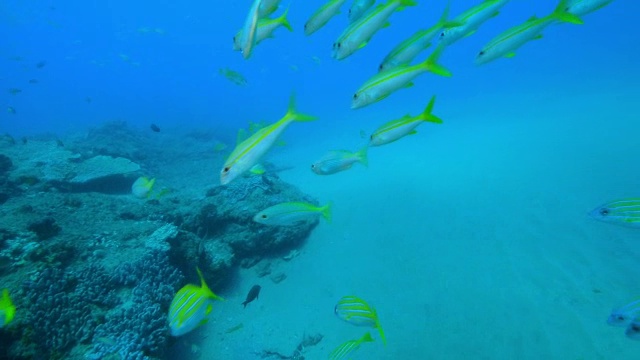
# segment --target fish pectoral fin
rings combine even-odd
[[[510,52],[506,54],[505,55],[504,57],[508,58],[512,58],[517,54],[514,52]]]
[[[197,327],[201,326],[207,323],[208,322],[208,318],[206,318],[204,319],[198,323]]]
[[[364,41],[366,42],[363,42],[363,43],[359,45],[358,49],[360,49],[364,48],[367,44],[369,42]]]
[[[411,82],[407,83],[407,84],[402,87],[404,88],[410,88],[414,86],[414,83],[412,82]]]
[[[206,309],[205,314],[208,315],[212,312],[212,308],[213,308],[211,304],[209,304]]]
[[[386,28],[390,26],[391,24],[391,23],[387,21],[387,22],[384,23],[381,28]]]
[[[538,35],[531,40],[538,40],[543,39],[543,34],[540,34]]]
[[[501,12],[498,11],[494,12],[491,16],[491,17],[495,17],[499,15],[500,13]]]
[[[412,130],[412,131],[407,134],[409,135],[414,135],[418,133],[417,130],[413,129],[415,130]]]

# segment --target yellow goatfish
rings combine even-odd
[[[323,206],[317,206],[309,203],[301,202],[287,202],[274,205],[261,211],[254,216],[253,220],[264,225],[281,226],[293,226],[303,222],[315,221],[321,216],[330,223],[331,219],[331,202]]]
[[[435,94],[431,99],[423,113],[417,116],[413,116],[407,115],[399,119],[388,122],[376,130],[370,137],[370,146],[381,146],[395,141],[407,135],[414,134],[416,133],[415,128],[419,125],[424,122],[442,123],[442,120],[431,113],[435,102]]]
[[[348,17],[351,24],[361,18],[365,13],[368,10],[375,4],[375,0],[354,0],[353,3],[348,12]]]
[[[399,44],[389,52],[382,62],[379,67],[379,71],[384,71],[399,65],[411,63],[416,56],[430,46],[432,41],[441,30],[441,29],[454,28],[463,24],[459,22],[453,22],[448,20],[449,8],[448,4],[439,20],[434,26],[427,29],[420,30],[410,37]]]
[[[222,185],[227,184],[258,163],[262,157],[277,141],[279,137],[290,124],[295,121],[305,122],[306,121],[312,121],[317,118],[309,115],[297,113],[295,109],[295,97],[292,93],[290,100],[288,111],[280,120],[273,124],[264,127],[257,131],[245,140],[238,144],[227,159],[220,173],[220,180]]]
[[[293,31],[293,29],[287,18],[288,8],[282,15],[274,19],[266,18],[261,18],[258,22],[256,33],[256,45],[268,38],[273,38],[273,32],[281,26],[286,27],[289,31]],[[241,41],[243,33],[243,28],[236,33],[233,39],[234,43],[233,49],[237,51],[242,51],[242,45]]]
[[[332,57],[338,60],[344,59],[366,45],[376,32],[382,28],[388,26],[388,19],[392,13],[398,10],[402,10],[404,7],[418,5],[414,0],[388,0],[385,4],[381,4],[365,13],[362,17],[348,26],[333,45],[333,52]]]
[[[581,24],[584,22],[577,16],[567,12],[567,0],[561,0],[559,4],[555,9],[553,13],[542,18],[532,17],[524,23],[514,27],[504,32],[495,38],[480,51],[476,58],[476,64],[481,65],[504,56],[508,58],[515,56],[515,50],[531,40],[542,39],[542,31],[548,26],[557,21],[577,24]]]
[[[279,6],[279,4],[281,0],[262,0],[259,6],[258,11],[258,15],[260,19],[266,18],[268,16],[277,10]]]
[[[252,5],[247,16],[244,26],[242,30],[242,35],[240,41],[241,45],[241,49],[244,59],[248,59],[251,55],[257,41],[257,29],[259,18],[259,8],[262,0],[254,0]]]
[[[467,10],[454,19],[454,21],[461,22],[461,26],[442,30],[439,40],[448,46],[461,39],[475,33],[483,23],[499,14],[499,10],[510,0],[485,0],[485,1]]]
[[[329,175],[349,169],[357,162],[359,162],[368,167],[367,150],[367,145],[357,152],[353,152],[345,150],[333,150],[329,152],[320,159],[311,165],[312,171],[319,175]]]
[[[582,16],[592,12],[600,9],[611,3],[614,0],[568,0],[566,5],[567,11],[577,16]]]
[[[316,12],[315,11],[306,23],[305,22],[304,29],[305,35],[309,36],[324,26],[331,18],[340,13],[340,9],[347,0],[331,0],[319,8]]]
[[[350,354],[358,349],[360,345],[366,342],[372,342],[374,341],[370,333],[371,332],[366,332],[362,338],[355,340],[351,340],[347,341],[339,346],[335,349],[329,354],[329,360],[341,360],[346,358]]]
[[[371,78],[353,94],[351,109],[355,109],[360,108],[378,101],[385,98],[395,91],[399,89],[413,86],[412,81],[421,74],[427,72],[431,72],[441,76],[450,77],[451,73],[437,62],[445,46],[439,46],[424,62],[414,65],[402,64],[385,71],[378,73]]]

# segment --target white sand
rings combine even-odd
[[[389,343],[384,348],[375,329],[370,329],[377,342],[363,345],[351,358],[360,359],[637,359],[639,343],[624,337],[624,329],[605,324],[611,308],[639,298],[640,230],[598,222],[586,216],[592,208],[615,198],[640,195],[638,130],[629,99],[612,96],[608,98],[581,98],[539,102],[534,97],[523,100],[531,111],[518,118],[510,117],[511,109],[496,110],[489,118],[478,105],[468,104],[468,113],[451,119],[437,103],[435,112],[445,120],[445,125],[422,125],[418,134],[383,147],[370,149],[370,168],[357,165],[348,172],[326,177],[314,175],[307,166],[344,137],[344,127],[311,144],[293,141],[272,157],[274,162],[300,165],[280,176],[322,200],[334,202],[334,222],[321,224],[313,233],[300,256],[277,267],[289,277],[278,285],[265,278],[257,279],[253,269],[239,271],[237,287],[214,310],[214,321],[183,340],[201,342],[201,359],[259,359],[255,352],[271,348],[289,356],[304,334],[323,333],[324,339],[305,353],[305,359],[326,359],[330,351],[346,340],[359,338],[368,329],[355,327],[338,319],[332,312],[337,299],[345,295],[358,295],[376,306]],[[263,286],[260,298],[244,310],[240,304],[254,282]],[[357,148],[359,124],[354,124],[352,140],[343,148]],[[225,330],[242,322],[244,328],[226,335]]]

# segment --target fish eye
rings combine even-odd
[[[224,173],[226,173],[230,171],[230,167],[225,167],[223,170]]]
[[[236,42],[236,36],[234,36],[233,39],[234,42]]]
[[[305,31],[307,28],[307,24],[305,24],[304,27]]]
[[[480,51],[479,54],[479,56],[481,56],[485,54],[485,51]]]
[[[262,219],[266,219],[267,217],[266,213],[265,215],[264,213],[261,217]]]
[[[608,209],[601,209],[600,211],[600,215],[605,216],[607,216],[609,213]]]
[[[383,66],[381,63],[379,66],[379,71],[382,71],[383,70]]]
[[[348,14],[351,14],[352,12],[352,11],[350,8],[348,11]]]
[[[445,33],[443,32],[441,32],[440,37],[444,37],[445,35]]]
[[[357,100],[358,98],[358,94],[357,93],[353,95],[353,100]]]
[[[339,48],[341,48],[341,43],[338,43],[337,46]]]

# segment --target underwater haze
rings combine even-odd
[[[0,105],[0,218],[0,289],[8,289],[15,308],[15,319],[0,326],[0,358],[126,359],[637,359],[640,352],[640,305],[624,307],[640,297],[640,154],[638,104],[640,100],[640,39],[636,28],[640,2],[618,0],[580,17],[583,25],[553,20],[520,47],[489,63],[476,65],[477,54],[505,30],[554,13],[558,0],[510,1],[467,36],[446,47],[437,62],[451,72],[450,78],[427,72],[363,108],[351,109],[354,93],[374,75],[385,56],[404,39],[437,23],[448,5],[450,20],[484,0],[417,0],[417,4],[394,12],[366,44],[342,61],[332,57],[332,47],[349,24],[350,0],[318,31],[306,37],[304,23],[327,1],[282,1],[272,19],[286,12],[293,31],[282,27],[254,47],[248,59],[233,49],[235,35],[244,25],[254,1],[125,2],[5,0],[0,3]],[[175,337],[167,316],[180,287],[203,282],[225,301],[216,300],[188,334]],[[284,117],[291,97],[298,112],[318,119],[292,122],[275,143],[259,142],[270,151],[253,159],[253,147],[243,153],[252,166],[226,185],[220,174],[247,159],[233,160],[248,138]],[[331,217],[314,210],[309,222],[271,225],[251,220],[268,206],[292,201],[331,206]],[[426,121],[406,136],[383,146],[371,145],[378,129],[391,120],[420,115],[434,95],[432,114],[443,122]],[[339,314],[335,304],[346,295],[366,300],[355,317],[367,317],[364,325]],[[439,32],[411,64],[422,63],[439,47]],[[39,318],[38,313],[67,314],[58,307],[84,301],[88,304],[70,315]],[[615,200],[635,200],[635,209],[618,216]],[[607,324],[612,311],[626,316],[624,327]],[[261,285],[259,297],[242,307],[251,286]],[[67,300],[38,302],[40,292]],[[330,167],[331,174],[319,174],[320,163]],[[61,333],[60,327],[78,329],[72,335]],[[156,180],[137,187],[142,177]],[[560,1],[562,7],[582,1]],[[68,325],[69,317],[84,319]]]

